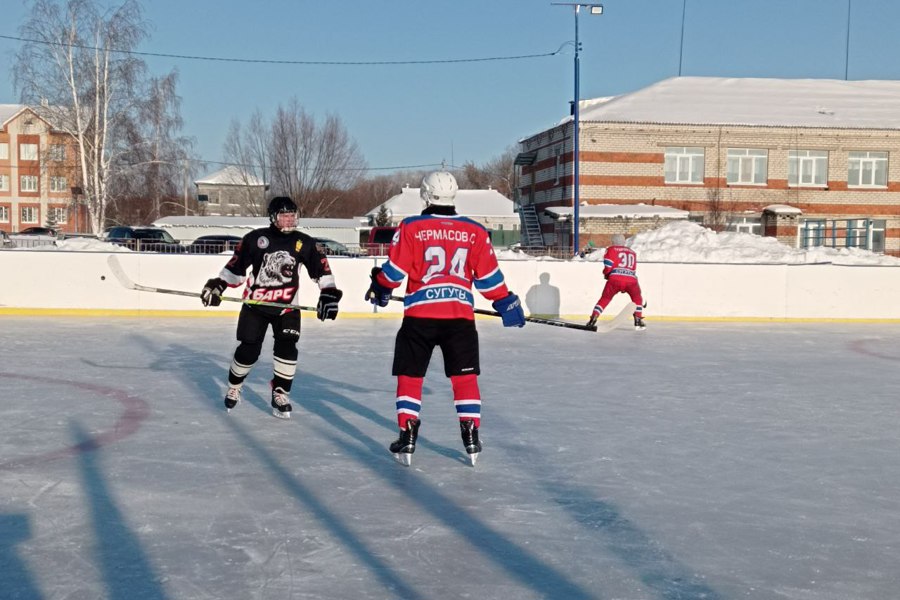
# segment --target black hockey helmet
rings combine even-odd
[[[272,226],[277,229],[283,232],[293,231],[296,226],[296,221],[298,209],[297,204],[289,197],[283,196],[279,196],[272,199],[268,206],[268,215]]]

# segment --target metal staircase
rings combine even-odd
[[[521,223],[522,245],[526,247],[539,248],[544,246],[540,223],[537,213],[533,204],[519,205],[519,214]]]

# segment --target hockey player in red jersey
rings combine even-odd
[[[492,302],[494,309],[500,314],[505,327],[523,327],[526,321],[519,298],[508,290],[493,250],[487,230],[477,222],[456,214],[454,200],[458,187],[452,173],[442,170],[425,175],[419,192],[426,205],[422,215],[405,218],[396,232],[385,264],[373,269],[367,299],[374,304],[387,307],[392,292],[407,278],[403,321],[396,338],[392,374],[397,377],[396,413],[401,436],[389,448],[399,462],[409,467],[419,431],[423,381],[435,346],[440,346],[444,359],[445,375],[450,379],[463,442],[470,464],[474,466],[482,448],[479,436],[481,401],[477,378],[480,373],[478,338],[474,320],[472,287]]]
[[[642,316],[643,300],[636,273],[637,262],[636,253],[625,245],[625,237],[620,234],[614,234],[612,238],[612,242],[605,252],[603,274],[606,281],[603,291],[592,312],[588,325],[593,326],[615,295],[621,292],[629,295],[636,308],[633,314],[635,329],[642,330],[646,328]]]
[[[225,289],[246,283],[243,299],[298,305],[299,267],[304,266],[310,278],[318,283],[320,294],[317,306],[317,316],[321,320],[336,318],[342,293],[337,287],[327,259],[319,250],[313,238],[296,230],[297,206],[289,197],[277,197],[272,199],[268,207],[270,226],[254,230],[244,236],[218,277],[208,280],[200,294],[204,306],[218,306]],[[241,308],[237,328],[238,344],[228,374],[228,388],[224,402],[229,412],[240,401],[243,382],[259,357],[267,329],[271,325],[273,333],[274,374],[271,383],[271,403],[275,417],[289,418],[292,410],[289,398],[298,358],[297,344],[300,336],[300,313],[298,309],[245,304]]]

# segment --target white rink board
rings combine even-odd
[[[873,266],[801,265],[766,265],[642,263],[638,271],[649,317],[696,318],[748,318],[899,319],[900,315],[900,267]],[[0,251],[0,269],[7,274],[6,283],[0,290],[0,309],[200,310],[234,312],[238,304],[227,303],[217,308],[202,308],[199,299],[154,293],[137,292],[123,288],[113,276],[107,264],[109,253],[42,251]],[[522,298],[528,313],[586,319],[603,288],[602,262],[520,260],[500,262],[510,288]],[[115,254],[126,272],[136,283],[163,288],[199,292],[206,280],[217,275],[229,255],[195,256],[121,252]],[[377,311],[364,300],[371,268],[382,263],[384,258],[330,258],[339,288],[345,292],[340,306],[343,313],[371,314]],[[318,295],[317,287],[302,273],[300,305],[314,306]],[[619,295],[608,310],[615,311],[627,301],[626,295]],[[402,308],[399,302],[376,312],[400,313]],[[489,309],[491,304],[476,294],[476,307]],[[238,290],[230,290],[229,295],[238,296]]]

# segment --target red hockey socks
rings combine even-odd
[[[475,427],[480,427],[481,407],[481,401],[480,394],[477,382],[477,375],[472,374],[470,375],[459,375],[450,377],[454,398],[454,403],[459,420],[473,419],[475,423]]]
[[[406,376],[400,375],[397,381],[397,393],[396,408],[398,423],[400,430],[405,430],[407,421],[411,419],[418,419],[421,406],[422,391],[424,378]]]

